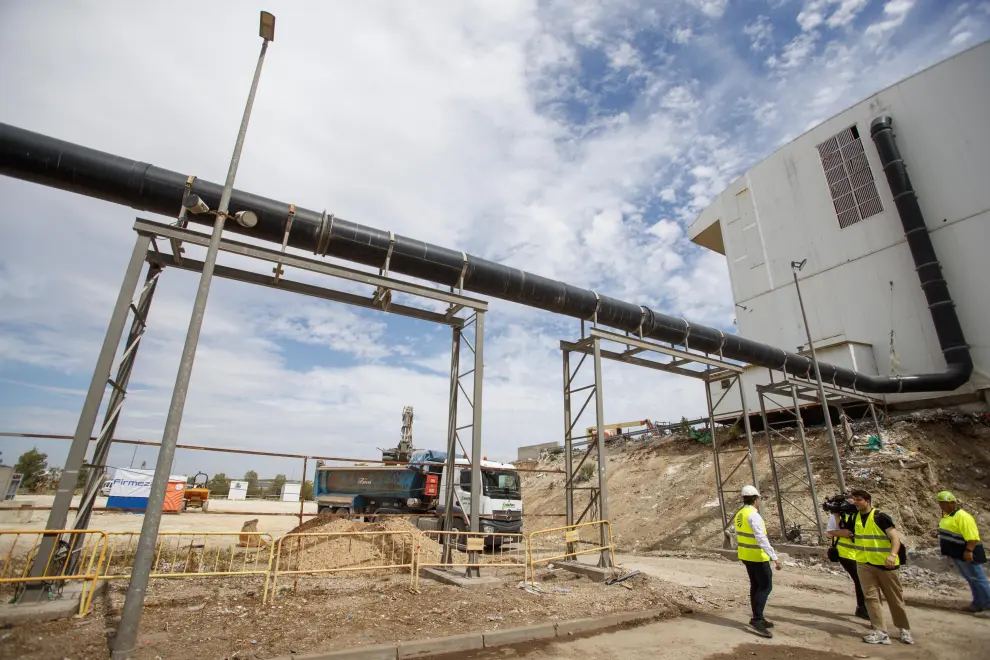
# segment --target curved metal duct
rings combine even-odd
[[[381,268],[393,241],[389,270],[444,285],[455,286],[464,270],[464,290],[581,319],[591,319],[596,313],[599,324],[655,339],[751,364],[783,371],[806,379],[813,376],[812,364],[809,358],[639,306],[457,251],[354,223],[323,213],[296,207],[288,243],[291,247]],[[188,176],[0,123],[0,174],[168,216],[176,215],[184,195]],[[915,392],[949,390],[958,388],[961,371],[891,378],[871,376],[825,363],[819,363],[823,381],[872,393]],[[230,213],[249,209],[257,214],[260,221],[249,230],[231,221],[225,230],[282,244],[290,205],[235,189],[230,202]],[[218,207],[221,185],[196,178],[190,188],[212,208]],[[212,216],[188,215],[189,221],[212,225]]]

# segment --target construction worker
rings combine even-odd
[[[737,555],[746,568],[750,583],[750,597],[752,616],[748,628],[757,635],[767,638],[774,637],[770,631],[774,624],[764,618],[764,610],[768,599],[772,591],[772,573],[769,562],[773,561],[775,569],[780,570],[781,565],[774,550],[769,542],[764,521],[759,513],[760,497],[758,490],[753,485],[747,485],[742,488],[743,506],[735,515],[734,523],[737,542]]]
[[[973,516],[961,508],[955,496],[950,491],[940,491],[935,498],[943,514],[939,524],[939,540],[941,554],[952,558],[962,576],[969,584],[973,597],[973,602],[967,609],[972,612],[990,611],[990,586],[982,566],[987,562],[985,550],[980,538],[977,525]]]
[[[858,568],[857,564],[859,547],[856,543],[853,532],[856,512],[833,511],[830,516],[826,531],[827,535],[836,538],[835,547],[839,555],[839,563],[853,580],[856,599],[856,607],[854,615],[859,618],[868,620],[869,616],[865,602],[865,598],[858,575]],[[849,505],[853,503],[852,497],[845,498]]]
[[[871,494],[864,490],[852,490],[851,495],[858,512],[855,518],[854,535],[857,548],[857,571],[864,594],[872,629],[870,633],[862,638],[868,644],[890,644],[890,638],[885,630],[884,617],[879,595],[881,590],[886,598],[893,622],[901,631],[900,638],[903,643],[910,644],[914,643],[903,601],[903,590],[899,578],[899,567],[902,563],[901,555],[903,548],[898,531],[890,515],[873,509]]]

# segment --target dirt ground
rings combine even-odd
[[[962,607],[965,586],[955,592],[955,598],[931,599],[929,592],[906,587],[909,619],[917,643],[913,646],[902,645],[892,627],[892,646],[869,646],[860,640],[868,630],[868,623],[851,616],[855,605],[850,579],[803,567],[787,567],[774,574],[774,590],[765,614],[775,625],[773,639],[767,640],[748,633],[743,626],[748,620],[748,583],[742,566],[729,560],[636,557],[620,556],[622,564],[674,584],[684,584],[693,611],[669,620],[571,640],[495,649],[461,657],[482,660],[525,658],[529,660],[584,660],[588,658],[620,658],[624,660],[751,660],[849,660],[855,658],[898,658],[902,660],[985,660],[990,639],[990,621],[944,607]]]
[[[941,489],[951,489],[977,519],[982,530],[990,529],[990,429],[986,419],[945,413],[910,417],[892,422],[883,432],[884,443],[890,443],[882,452],[871,452],[860,446],[842,454],[847,488],[864,488],[873,494],[875,506],[892,514],[910,549],[936,547],[939,510],[931,497]],[[657,550],[721,547],[721,525],[711,446],[676,435],[644,443],[638,440],[614,443],[606,449],[609,509],[615,543],[621,551],[643,553]],[[559,519],[538,517],[539,513],[561,513],[564,508],[563,474],[523,473],[524,502],[529,530],[561,525]],[[817,543],[814,517],[815,504],[794,475],[805,476],[804,458],[782,459],[786,469],[779,470],[780,488],[797,507],[784,504],[786,525],[799,523],[805,531],[804,543]],[[823,431],[808,431],[808,441],[819,502],[837,491],[830,449]],[[763,512],[771,536],[780,538],[780,525],[773,494],[769,457],[763,433],[754,434],[758,476],[765,501]],[[736,490],[752,480],[745,463],[731,476],[727,488]],[[562,468],[562,454],[526,464],[546,468]],[[721,468],[725,477],[744,454],[729,454]],[[864,445],[873,425],[856,427],[856,442]],[[745,449],[745,437],[724,443],[725,450]],[[577,511],[583,510],[588,496],[585,491],[578,495]],[[784,436],[795,440],[794,429],[784,429]],[[775,441],[778,456],[784,453]]]
[[[659,608],[678,616],[680,600],[687,601],[683,588],[644,576],[632,579],[633,590],[596,584],[558,569],[552,579],[542,582],[540,595],[524,591],[515,580],[488,589],[460,589],[422,580],[419,594],[410,593],[406,576],[392,575],[375,580],[352,577],[301,577],[295,593],[290,579],[280,582],[276,601],[268,606],[261,605],[262,581],[244,582],[225,581],[155,580],[148,593],[135,660],[208,660],[262,658],[456,634],[533,624],[554,618],[573,618],[613,612]],[[15,658],[32,660],[104,658],[124,599],[125,585],[116,583],[87,618],[21,626],[0,632],[0,659]]]

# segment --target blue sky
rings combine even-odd
[[[237,187],[457,249],[731,330],[733,313],[725,264],[686,241],[685,227],[731,180],[791,138],[880,89],[990,36],[990,2],[940,2],[933,0],[703,0],[617,2],[267,3],[278,18],[278,38],[268,54]],[[221,182],[257,53],[257,8],[234,2],[167,8],[120,2],[22,3],[8,5],[0,29],[0,121]],[[182,443],[371,457],[397,440],[403,404],[415,407],[414,438],[419,446],[441,446],[445,425],[449,333],[429,324],[221,281],[214,285],[180,439]],[[133,239],[132,210],[0,178],[0,428],[26,432],[71,433]],[[495,300],[488,315],[484,439],[488,457],[512,458],[517,445],[561,439],[560,340],[578,335],[577,323]],[[190,273],[165,273],[118,436],[159,440],[196,283]],[[607,363],[605,409],[609,420],[695,416],[705,406],[701,384]],[[180,451],[177,472],[299,472],[295,464]],[[4,438],[0,445],[6,463],[33,444]],[[54,441],[37,441],[58,465],[67,445]],[[115,449],[111,464],[130,464],[131,448]],[[153,465],[153,453],[144,449],[136,457]]]

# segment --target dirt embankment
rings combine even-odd
[[[862,488],[872,492],[877,507],[892,514],[910,549],[935,547],[940,511],[931,498],[940,489],[950,489],[975,516],[982,530],[990,530],[990,428],[985,417],[942,414],[919,414],[889,423],[883,430],[884,449],[876,452],[866,447],[872,426],[857,427],[853,448],[841,448],[847,489]],[[612,444],[607,451],[608,505],[615,541],[621,551],[632,552],[721,546],[721,525],[711,447],[677,435],[647,442],[634,440]],[[774,452],[794,456],[780,459],[784,467],[778,470],[780,489],[793,504],[783,504],[786,527],[798,522],[805,531],[804,542],[816,542],[813,504],[807,486],[802,483],[806,471],[795,429],[780,429],[783,436],[774,440]],[[525,510],[529,514],[558,514],[564,511],[564,474],[524,473]],[[838,492],[832,456],[823,430],[809,430],[807,436],[818,501]],[[760,486],[766,500],[763,510],[771,536],[779,539],[780,530],[766,441],[762,433],[755,433],[754,440]],[[721,464],[723,477],[730,476],[726,488],[735,490],[752,481],[746,464],[736,466],[746,453],[726,453]],[[528,531],[562,524],[562,518],[531,516],[525,520]],[[562,454],[535,462],[540,468],[563,468]],[[746,448],[744,436],[722,444],[726,451]],[[580,514],[588,500],[588,491],[578,491],[576,510]],[[727,494],[730,511],[737,507],[738,493]]]

